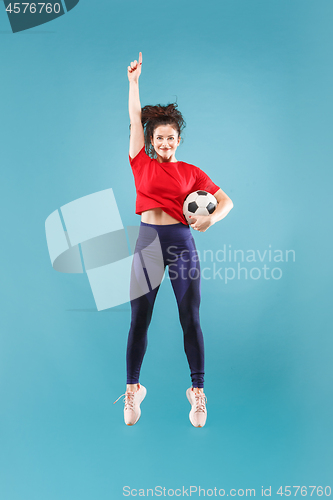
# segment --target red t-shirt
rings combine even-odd
[[[140,215],[143,211],[159,207],[172,217],[186,225],[188,224],[183,213],[183,205],[185,197],[192,192],[198,190],[204,190],[214,195],[221,188],[212,182],[208,175],[199,168],[195,166],[181,161],[175,162],[164,162],[160,163],[155,159],[150,158],[145,152],[145,146],[140,151],[133,159],[129,156],[130,164],[133,172],[137,194],[135,213]]]

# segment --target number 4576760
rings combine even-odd
[[[307,495],[311,496],[315,493],[316,496],[330,496],[331,494],[331,487],[329,486],[324,487],[320,486],[285,486],[283,491],[283,487],[282,486],[278,489],[277,494],[288,496],[292,495],[296,496],[298,492],[303,496],[307,496]],[[295,488],[292,491],[291,488]]]
[[[11,3],[7,6],[6,11],[10,13],[21,13],[21,5],[22,7],[22,13],[26,13],[27,11],[30,13],[41,13],[45,7],[45,13],[59,13],[61,9],[60,3],[56,3],[53,5],[50,3],[25,3],[17,2],[13,4],[13,8]]]

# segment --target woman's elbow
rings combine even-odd
[[[227,203],[229,207],[229,211],[230,210],[234,207],[234,205],[231,199],[228,197],[227,199]]]

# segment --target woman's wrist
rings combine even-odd
[[[210,224],[213,225],[216,221],[216,219],[214,217],[214,213],[213,213],[208,216],[210,220]]]

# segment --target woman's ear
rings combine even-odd
[[[181,140],[181,136],[179,134],[177,146],[179,145]]]

